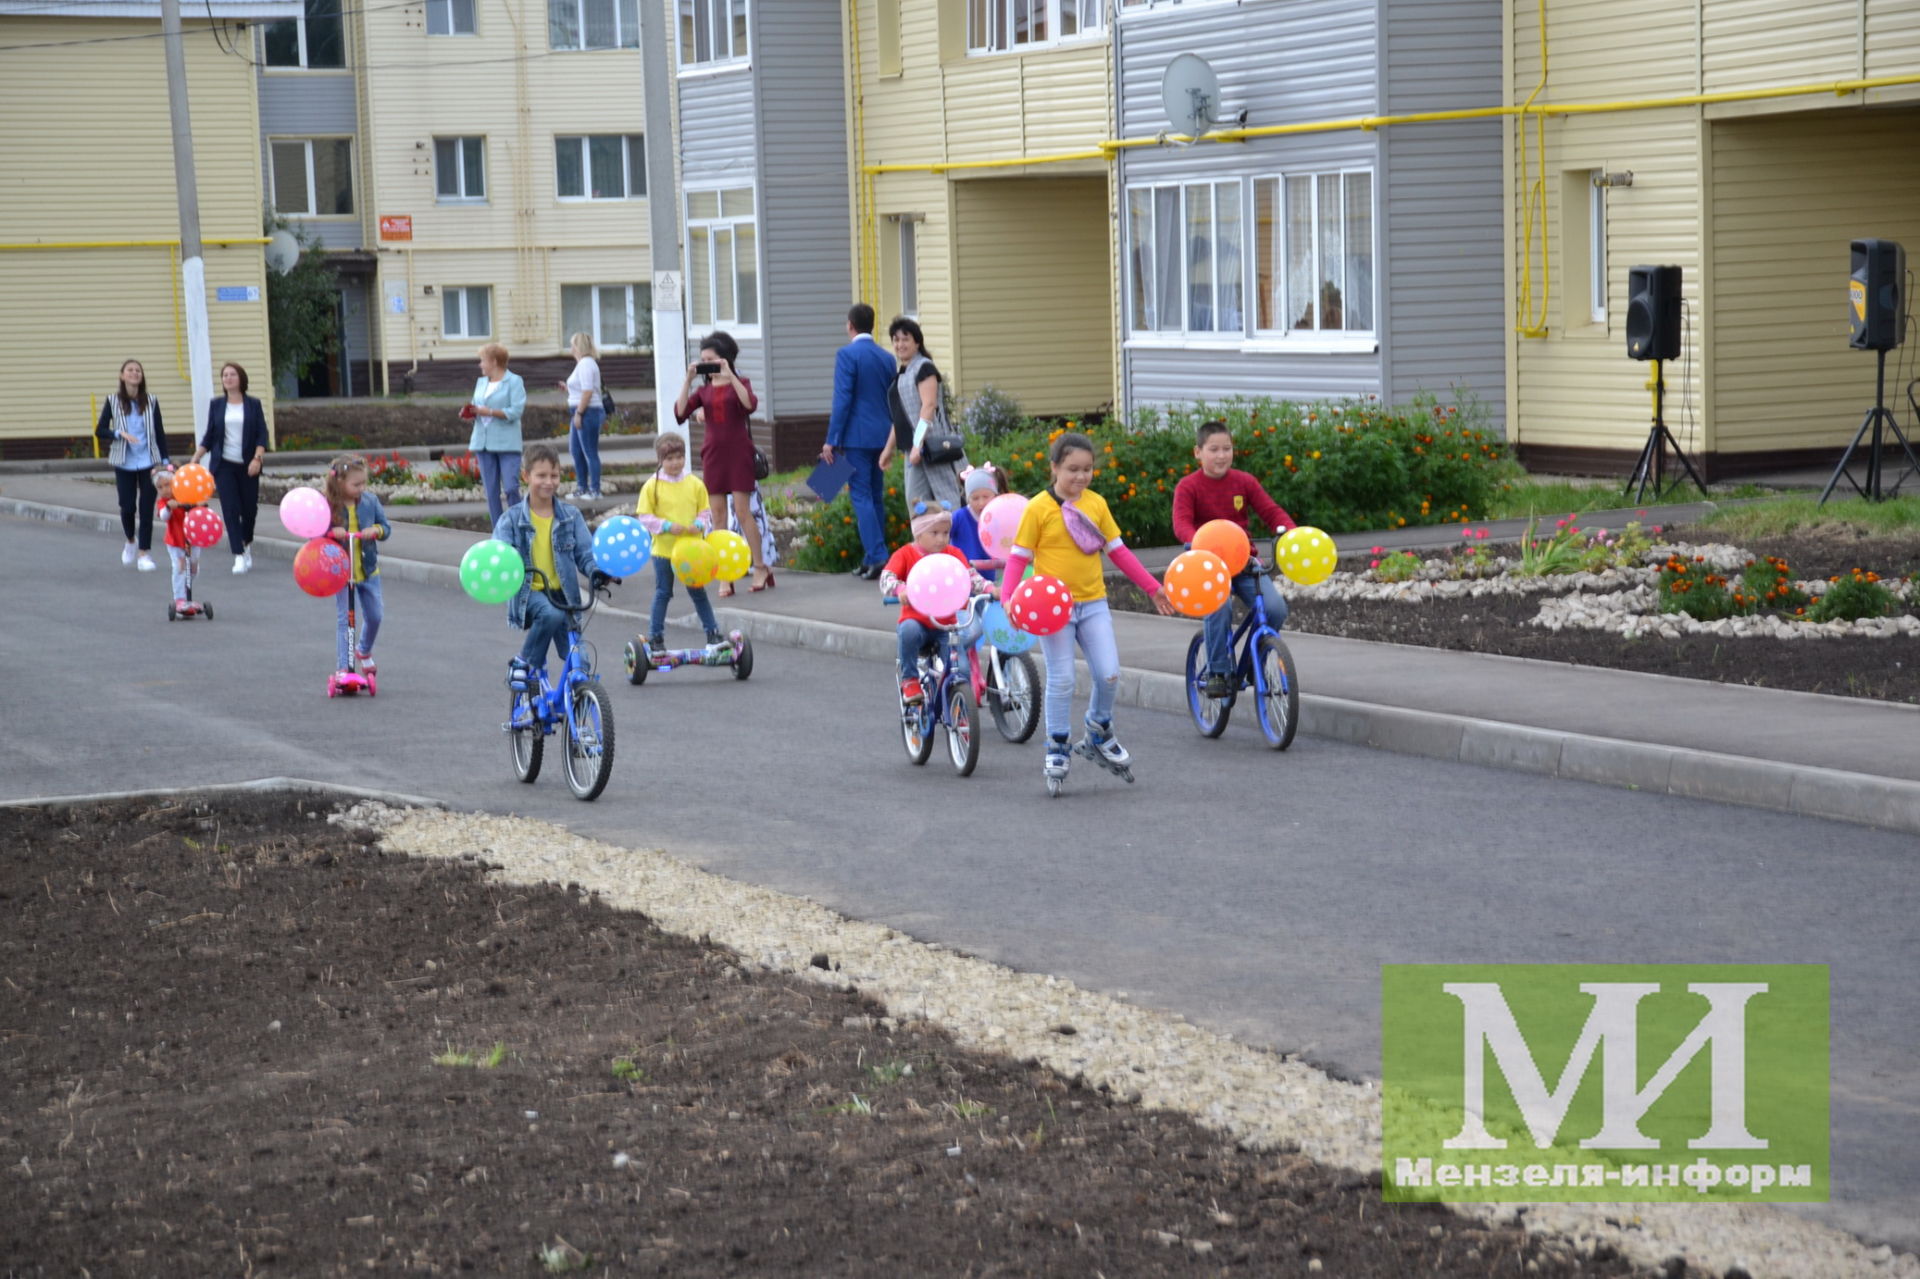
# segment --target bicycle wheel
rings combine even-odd
[[[1293,740],[1298,727],[1299,703],[1298,683],[1291,653],[1277,635],[1263,634],[1258,639],[1256,649],[1259,676],[1265,691],[1256,700],[1257,718],[1269,745],[1276,750],[1286,750]]]
[[[544,735],[533,715],[531,693],[514,691],[510,696],[508,730],[511,753],[516,777],[523,783],[532,783],[537,779],[542,765],[544,748]]]
[[[947,732],[950,757],[957,773],[962,777],[969,776],[977,764],[980,748],[974,703],[969,689],[963,684],[956,684],[950,692],[947,709]]]
[[[733,675],[736,680],[744,681],[750,677],[753,669],[753,651],[750,638],[742,634],[740,639],[733,667]]]
[[[917,704],[908,704],[903,697],[899,700],[903,743],[909,760],[916,765],[924,765],[930,756],[932,748],[933,726],[929,700],[925,699]]]
[[[997,729],[1007,741],[1018,744],[1027,741],[1037,728],[1041,712],[1041,690],[1037,667],[1029,654],[999,654],[1000,677],[1003,684],[989,689],[989,705]]]
[[[1185,675],[1190,712],[1199,731],[1207,738],[1217,738],[1225,731],[1230,715],[1232,700],[1209,697],[1204,690],[1207,675],[1205,668],[1204,634],[1194,636],[1187,655]]]
[[[564,729],[566,750],[565,769],[568,784],[576,798],[587,802],[599,796],[610,779],[615,741],[611,700],[600,683],[595,680],[577,685],[572,691]]]

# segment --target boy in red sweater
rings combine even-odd
[[[1297,526],[1292,517],[1272,499],[1253,475],[1232,468],[1234,448],[1229,428],[1222,421],[1212,420],[1198,426],[1194,454],[1202,469],[1181,479],[1175,488],[1172,529],[1182,544],[1189,544],[1198,529],[1213,519],[1227,519],[1247,529],[1250,510],[1277,533]],[[1264,599],[1268,622],[1276,629],[1282,628],[1289,609],[1270,576],[1256,573],[1257,556],[1250,559],[1247,568],[1233,578],[1230,599],[1202,622],[1210,669],[1204,693],[1211,698],[1225,698],[1232,693],[1231,621],[1233,597],[1238,596],[1250,609],[1256,592]]]

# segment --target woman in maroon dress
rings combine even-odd
[[[676,420],[683,423],[699,410],[706,425],[701,451],[701,477],[708,490],[714,528],[727,528],[727,509],[730,501],[742,528],[754,527],[750,501],[755,488],[754,448],[749,429],[750,416],[758,404],[750,383],[735,372],[739,344],[728,334],[718,330],[703,339],[697,361],[691,364],[675,405]],[[751,591],[758,592],[776,584],[756,540],[748,538],[752,559]],[[731,583],[721,583],[720,596],[733,594]]]

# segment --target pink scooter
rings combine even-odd
[[[346,637],[349,657],[349,669],[329,675],[327,689],[328,697],[352,696],[364,691],[368,696],[377,696],[377,685],[374,670],[363,668],[357,640],[357,623],[355,607],[356,588],[350,581],[346,588],[348,592],[348,608]]]

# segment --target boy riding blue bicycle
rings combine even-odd
[[[527,580],[509,604],[508,622],[527,632],[521,650],[509,663],[508,683],[513,689],[537,688],[550,646],[563,662],[570,648],[570,616],[547,597],[547,590],[557,591],[569,606],[578,607],[582,601],[577,574],[587,576],[591,588],[606,580],[593,559],[591,531],[579,509],[555,497],[561,479],[558,455],[550,445],[538,443],[527,447],[524,454],[526,497],[502,513],[493,530],[493,537],[515,547],[527,569]]]
[[[1190,543],[1198,529],[1213,520],[1222,518],[1248,530],[1250,513],[1257,515],[1277,534],[1296,527],[1294,519],[1270,497],[1254,475],[1233,468],[1234,444],[1227,424],[1214,419],[1197,427],[1194,455],[1202,468],[1182,478],[1176,486],[1173,505],[1173,532],[1181,544]],[[1203,621],[1208,668],[1205,696],[1225,699],[1233,692],[1232,607],[1236,596],[1250,609],[1257,594],[1264,602],[1268,624],[1281,630],[1289,609],[1270,575],[1262,571],[1256,557],[1232,580],[1229,599]]]

